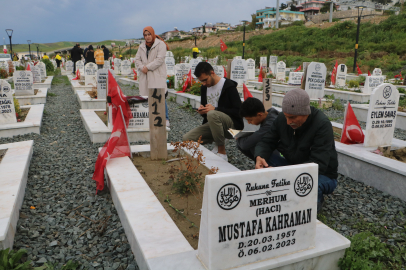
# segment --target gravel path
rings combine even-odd
[[[78,102],[69,85],[60,84],[52,86],[50,92],[57,95],[47,98],[41,133],[0,139],[0,143],[34,140],[34,152],[29,172],[27,187],[18,225],[14,249],[25,248],[29,253],[28,259],[33,260],[37,266],[48,261],[61,265],[71,260],[81,263],[81,268],[92,269],[127,269],[131,270],[138,269],[123,229],[109,193],[105,192],[95,196],[95,182],[91,180],[97,155],[97,148],[101,146],[92,144],[80,118]],[[396,198],[344,176],[339,175],[339,184],[333,195],[328,196],[322,213],[317,217],[346,237],[365,230],[371,231],[387,243],[405,245],[406,239],[406,203]],[[184,133],[201,124],[201,117],[197,114],[180,108],[179,104],[168,102],[170,115],[171,129],[168,142],[181,139]],[[230,163],[242,170],[253,169],[255,164],[238,151],[233,140],[229,140],[226,147]],[[125,95],[135,95],[139,93],[134,87],[121,85]],[[325,112],[332,118],[342,117],[343,112],[332,110]],[[104,229],[98,228],[103,224],[107,224]],[[29,210],[32,205],[36,210]]]

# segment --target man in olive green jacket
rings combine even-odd
[[[337,185],[337,175],[338,162],[334,139],[333,131],[331,123],[322,111],[310,106],[310,100],[308,94],[303,89],[294,89],[286,93],[282,105],[282,112],[275,120],[269,132],[265,134],[255,148],[256,169],[300,164],[313,162],[319,165],[318,192],[318,212],[324,200],[323,194],[329,194],[333,192]],[[283,156],[272,154],[275,149],[279,150]]]

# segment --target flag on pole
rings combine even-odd
[[[361,128],[353,110],[349,102],[348,101],[347,105],[344,121],[341,138],[341,143],[350,144],[357,144],[362,143],[364,142],[364,138],[365,136]]]
[[[180,93],[185,92],[188,86],[192,84],[192,78],[191,69],[190,69],[186,79],[182,88],[182,91],[178,91],[178,93]]]
[[[108,103],[112,105],[112,108],[113,124],[115,121],[116,112],[119,108],[120,105],[123,110],[123,113],[125,121],[126,127],[128,127],[129,123],[129,121],[132,117],[131,109],[129,105],[126,97],[123,93],[117,82],[114,77],[111,73],[112,72],[108,71],[108,95],[112,101]]]
[[[262,70],[262,66],[261,65],[259,74],[258,78],[258,82],[263,82]]]
[[[136,73],[135,69],[133,69],[134,76],[134,80],[137,80],[137,71]]]
[[[80,78],[80,72],[78,68],[76,72],[76,77],[71,80],[79,80]]]
[[[362,73],[358,65],[359,64],[355,64],[357,65],[357,72],[358,74],[356,75],[361,75]]]
[[[403,80],[401,72],[399,74],[394,76],[394,78],[400,78],[398,79]]]
[[[368,76],[371,76],[371,74],[369,70],[368,71]]]
[[[224,78],[227,78],[227,72],[225,67],[223,65],[224,73]]]
[[[220,47],[222,52],[224,52],[227,48],[226,44],[220,39]]]
[[[131,157],[131,151],[129,143],[123,111],[120,105],[114,116],[115,120],[113,123],[113,129],[110,137],[101,150],[98,155],[97,160],[95,164],[95,170],[92,179],[96,181],[96,192],[104,189],[104,171],[107,163],[110,159],[120,157],[124,157],[126,156]]]
[[[336,84],[336,78],[338,66],[338,64],[337,59],[331,75],[331,84],[334,85]]]
[[[244,82],[243,85],[243,90],[244,102],[247,98],[252,97],[253,97],[249,90],[245,84]]]
[[[3,45],[3,51],[6,55],[7,52],[7,48],[6,45]]]
[[[301,65],[293,72],[300,72],[302,68]]]

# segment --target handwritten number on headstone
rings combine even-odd
[[[265,90],[266,96],[266,101],[269,101],[270,100],[270,96],[269,91],[270,93],[269,89],[270,90],[269,80],[266,80],[266,86]]]
[[[162,95],[157,96],[157,89],[154,89],[154,93],[153,93],[152,97],[158,99],[160,104],[162,96]]]
[[[155,123],[154,126],[160,127],[164,126],[162,124],[162,118],[158,116],[156,117],[155,117],[154,121],[157,121],[156,125]]]
[[[151,105],[155,107],[154,112],[151,114],[158,115],[159,115],[159,111],[158,113],[157,108],[158,104],[155,102]]]

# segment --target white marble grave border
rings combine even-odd
[[[40,129],[41,127],[44,108],[44,104],[39,104],[35,105],[20,106],[21,109],[26,108],[30,108],[30,109],[26,117],[24,122],[16,122],[18,123],[0,125],[0,138],[8,137],[12,137],[18,135],[22,135],[32,133],[40,134]]]
[[[140,269],[159,270],[163,269],[170,270],[187,269],[202,270],[206,269],[197,258],[197,251],[192,248],[149,187],[128,156],[109,160],[106,167],[107,181],[111,195],[132,250]],[[345,249],[350,246],[350,241],[317,220],[316,231],[316,248],[267,260],[245,266],[234,268],[242,270],[255,269],[297,269],[301,268],[322,270],[329,269],[338,269],[337,265],[338,259],[344,256]],[[219,173],[235,172],[240,170],[228,163],[204,147],[199,146],[206,158],[205,167],[219,167]],[[147,155],[150,150],[150,145],[131,146],[132,153],[143,153]],[[168,144],[168,152],[174,148]]]
[[[81,109],[105,109],[106,107],[106,99],[95,99],[90,97],[88,93],[85,92],[90,90],[77,90],[76,93],[77,99],[79,103]]]
[[[129,78],[121,77],[122,78],[118,78],[118,82],[126,85],[134,85],[138,87],[139,86],[139,82]]]
[[[45,104],[46,103],[47,93],[49,89],[50,88],[39,88],[37,93],[36,95],[22,96],[15,96],[15,97],[19,102],[20,106],[27,105]],[[14,93],[14,88],[13,91]]]
[[[17,230],[17,222],[19,218],[19,211],[22,205],[25,192],[25,188],[27,183],[28,173],[33,151],[33,147],[34,141],[28,141],[18,142],[0,145],[0,149],[8,149],[0,164],[0,184],[2,187],[0,193],[0,250],[13,247],[14,237]]]
[[[100,118],[96,113],[96,111],[105,111],[105,107],[104,109],[81,109],[80,113],[83,124],[89,135],[90,139],[93,143],[105,143],[109,138],[111,134],[112,130],[106,126]],[[145,141],[150,142],[150,134],[148,128],[139,128],[137,129],[128,129],[127,131],[130,142],[134,142]],[[166,136],[168,139],[168,132],[171,130],[168,128],[166,128],[167,132]]]
[[[53,80],[53,76],[47,76],[47,77],[43,83],[34,83],[33,85],[33,89],[44,88],[51,88],[52,80]]]
[[[77,93],[77,91],[91,91],[93,87],[94,86],[90,86],[80,85],[80,84],[78,80],[71,80],[76,77],[71,75],[67,75],[67,76],[70,81],[72,90],[76,95]]]

